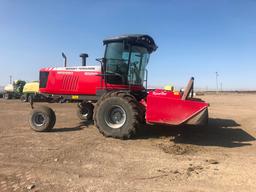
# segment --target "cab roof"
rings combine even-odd
[[[153,39],[151,36],[144,34],[130,34],[128,35],[124,35],[116,36],[103,40],[103,44],[105,45],[109,43],[116,42],[122,42],[124,41],[128,43],[139,45],[146,47],[150,53],[154,51],[158,48]]]

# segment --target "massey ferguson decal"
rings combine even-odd
[[[94,76],[100,74],[96,72],[84,72],[84,75],[90,76]]]
[[[69,71],[57,71],[57,74],[62,74],[69,75],[73,75],[73,72]]]
[[[154,95],[167,95],[167,93],[163,91],[164,92],[155,92],[155,91],[151,93]]]

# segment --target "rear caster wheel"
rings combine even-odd
[[[94,105],[91,103],[85,102],[87,103],[82,103],[78,104],[77,114],[78,116],[81,120],[85,120],[88,121],[93,119],[93,115]]]
[[[41,106],[37,108],[35,108],[33,109],[30,114],[29,118],[29,122],[30,126],[33,130],[38,132],[49,131],[54,127],[56,121],[56,117],[54,111],[50,108],[46,106]]]

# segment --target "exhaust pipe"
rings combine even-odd
[[[64,59],[64,67],[68,66],[67,65],[67,59],[66,55],[62,52],[62,56]]]
[[[80,56],[82,59],[82,66],[86,66],[86,59],[88,56],[89,55],[85,53],[81,53],[83,54],[80,54]]]

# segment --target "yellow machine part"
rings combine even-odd
[[[4,88],[5,91],[8,92],[13,92],[14,90],[14,88],[12,84],[7,84]]]
[[[26,83],[23,89],[23,93],[38,93],[39,91],[39,82],[28,82],[30,83]]]
[[[174,91],[174,86],[170,85],[166,85],[164,88],[164,90],[170,91]]]

